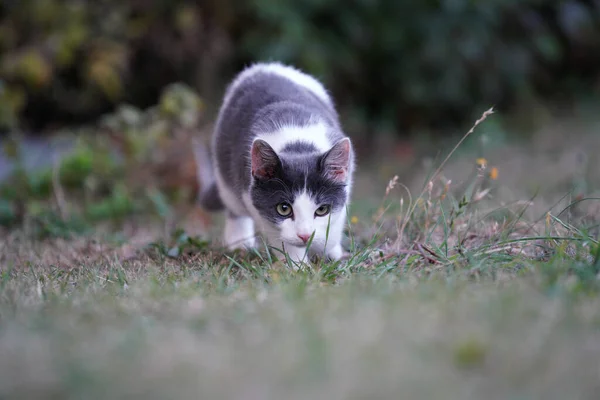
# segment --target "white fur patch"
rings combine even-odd
[[[332,259],[337,260],[341,258],[343,252],[341,246],[344,224],[346,219],[345,208],[324,217],[316,217],[314,212],[319,207],[305,191],[297,196],[293,204],[294,219],[289,218],[277,226],[266,222],[251,203],[249,196],[246,192],[243,197],[247,207],[255,222],[264,235],[269,245],[281,250],[285,249],[291,259],[296,262],[306,260],[306,246],[297,234],[315,234],[308,253],[326,255]]]
[[[266,72],[273,73],[286,78],[297,84],[309,90],[328,104],[332,104],[332,101],[323,85],[318,80],[311,76],[293,67],[276,62],[272,62],[268,63],[257,63],[247,68],[238,75],[230,86],[225,97],[223,104],[226,104],[237,87],[242,82],[250,78],[255,74],[259,72]]]
[[[341,220],[341,227],[343,230],[343,218],[339,218],[339,213],[328,215],[321,217],[315,215],[315,210],[323,204],[316,204],[312,198],[305,191],[297,195],[292,205],[294,218],[287,219],[281,224],[280,238],[285,243],[301,247],[305,245],[298,235],[314,235],[310,250],[323,251],[327,241],[327,249],[339,243],[341,239],[341,230],[337,228],[338,220]],[[331,224],[329,228],[329,237],[328,234],[328,225],[331,219]]]
[[[251,248],[255,246],[255,237],[254,223],[251,217],[228,218],[225,220],[224,238],[225,244],[230,250],[241,248]]]
[[[297,126],[283,126],[276,132],[262,133],[256,137],[266,141],[274,150],[278,155],[286,145],[293,142],[302,141],[308,142],[314,145],[319,152],[323,153],[329,150],[332,146],[327,137],[327,128],[325,124],[321,123],[317,123],[313,125],[303,127]]]
[[[315,217],[315,211],[320,205],[316,204],[311,197],[310,198],[306,192],[306,191],[296,197],[292,205],[293,209],[295,233],[297,235],[307,235],[309,236],[313,234],[318,225],[317,220],[321,220],[324,218]]]

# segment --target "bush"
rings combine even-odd
[[[57,0],[19,0],[0,3],[0,124],[11,129],[27,121],[29,129],[39,130],[51,123],[75,123],[94,119],[123,101],[143,108],[155,103],[162,87],[178,80],[198,88],[208,103],[216,103],[226,81],[242,66],[258,59],[276,59],[295,64],[321,77],[331,87],[345,116],[374,129],[382,123],[395,130],[421,127],[460,124],[490,105],[507,107],[533,97],[570,99],[590,92],[597,83],[600,60],[600,3],[581,0],[546,2],[535,0],[492,0],[476,2],[468,0],[431,0],[418,2],[379,0],[250,0],[240,4],[231,0],[194,2],[182,0],[105,0],[101,1]]]
[[[119,106],[114,113],[103,115],[99,124],[84,128],[66,138],[72,146],[56,159],[47,153],[40,162],[41,168],[32,169],[26,166],[27,147],[18,134],[6,139],[2,151],[15,167],[0,183],[0,227],[24,226],[33,228],[32,233],[43,236],[65,236],[71,233],[83,232],[92,223],[122,221],[125,217],[143,215],[145,220],[156,216],[162,221],[183,218],[207,218],[206,212],[195,208],[196,193],[200,190],[192,137],[200,126],[203,115],[203,104],[192,88],[180,84],[166,86],[157,104],[144,110],[126,104]]]
[[[534,96],[550,97],[574,91],[598,79],[597,68],[600,64],[600,3],[593,6],[581,1],[545,2],[534,0],[493,0],[483,1],[453,0],[426,1],[348,0],[306,1],[288,0],[256,0],[251,2],[252,26],[240,36],[246,59],[274,57],[300,65],[324,77],[332,86],[343,106],[367,118],[369,122],[388,121],[396,127],[408,127],[416,125],[439,125],[470,120],[481,113],[481,107],[493,105],[505,107],[518,100]]]

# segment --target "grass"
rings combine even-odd
[[[295,399],[434,398],[453,399],[593,399],[600,389],[600,297],[597,199],[566,197],[535,219],[527,215],[531,202],[502,201],[498,173],[483,160],[473,160],[462,182],[453,183],[444,175],[445,161],[417,192],[403,186],[397,178],[380,182],[371,171],[357,178],[355,202],[349,216],[349,259],[337,262],[317,261],[313,266],[294,270],[276,251],[226,253],[212,239],[212,232],[196,236],[185,230],[173,230],[171,221],[157,226],[131,218],[118,229],[99,227],[76,235],[48,234],[41,239],[26,226],[3,231],[0,246],[0,399],[107,399],[124,398]],[[367,195],[374,184],[383,195]]]
[[[208,254],[173,260],[150,254],[136,260],[91,262],[66,269],[49,265],[4,271],[1,282],[0,387],[1,398],[276,398],[397,398],[461,398],[592,398],[598,387],[600,307],[598,296],[580,290],[564,271],[564,259],[531,266],[531,273],[521,279],[473,280],[469,274],[430,273],[425,276],[388,269],[383,263],[344,274],[329,265],[316,272],[295,272],[285,268],[256,273],[261,264],[241,258],[236,263]],[[328,267],[342,276],[333,285]],[[560,278],[552,279],[552,268]]]

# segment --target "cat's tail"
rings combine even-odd
[[[197,178],[199,182],[199,190],[198,197],[200,205],[207,211],[219,211],[225,208],[221,198],[219,194],[211,161],[210,154],[206,145],[199,138],[193,138],[192,141],[193,151],[196,163],[197,173]]]

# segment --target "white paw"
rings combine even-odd
[[[340,244],[336,245],[330,249],[329,248],[326,254],[329,259],[336,261],[341,259],[343,255],[343,251],[342,247]]]
[[[224,243],[229,250],[242,249],[249,249],[255,247],[255,236],[254,223],[252,219],[248,217],[239,217],[233,218],[228,216],[225,222],[224,237]]]

